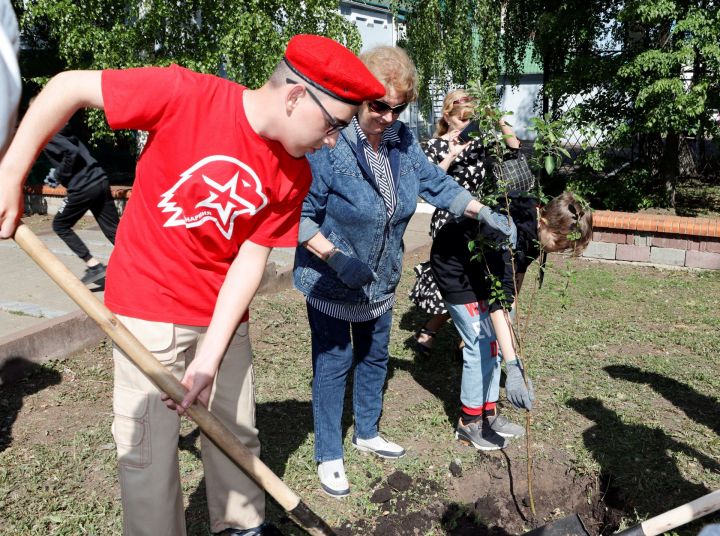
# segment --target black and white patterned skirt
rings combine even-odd
[[[440,314],[447,314],[445,303],[437,287],[429,260],[415,266],[416,281],[409,295],[414,304],[426,313],[435,315]]]

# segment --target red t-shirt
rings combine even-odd
[[[146,68],[103,71],[102,88],[106,117],[112,129],[136,129],[149,131],[149,138],[137,166],[132,195],[121,220],[107,273],[105,299],[107,306],[116,313],[147,320],[201,326],[209,324],[220,288],[231,264],[245,240],[271,248],[296,246],[301,205],[310,185],[311,175],[307,160],[290,156],[279,143],[261,138],[248,123],[243,104],[244,87],[217,77],[199,74],[177,66],[166,68]]]

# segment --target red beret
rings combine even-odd
[[[305,81],[314,87],[337,99],[350,104],[358,105],[364,101],[377,100],[385,95],[385,88],[358,58],[350,50],[333,40],[322,36],[302,34],[293,37],[288,43],[284,58],[289,68]]]

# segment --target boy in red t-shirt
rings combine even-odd
[[[252,358],[248,336],[248,307],[260,282],[271,248],[296,245],[301,204],[312,180],[305,154],[326,145],[334,146],[339,130],[347,126],[362,101],[382,98],[385,89],[350,51],[328,38],[304,35],[293,37],[276,71],[262,87],[254,91],[220,78],[198,74],[180,67],[68,72],[54,76],[28,111],[0,168],[0,238],[12,237],[22,210],[22,184],[40,149],[79,107],[103,108],[111,128],[147,130],[150,138],[138,162],[133,194],[120,224],[107,273],[105,303],[134,334],[189,390],[180,406],[159,393],[117,347],[114,351],[115,372],[113,433],[117,446],[126,535],[186,534],[177,457],[179,415],[196,399],[209,407],[257,456],[260,447],[255,426]],[[264,516],[264,493],[213,444],[203,436],[201,444],[212,532],[229,535],[262,535]]]

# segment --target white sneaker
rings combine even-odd
[[[352,443],[354,447],[363,452],[371,452],[380,457],[392,459],[404,456],[406,452],[404,448],[393,442],[386,441],[379,435],[371,439],[362,439],[355,437],[353,437]]]
[[[334,497],[343,497],[349,495],[350,491],[348,481],[345,474],[343,459],[338,459],[318,463],[317,468],[318,474],[322,488],[325,492]]]

